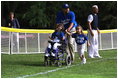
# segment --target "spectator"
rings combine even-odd
[[[98,20],[98,14],[97,16],[98,12],[98,6],[97,5],[93,5],[92,8],[92,14],[89,15],[88,18],[87,22],[88,26],[88,38],[90,42],[91,45],[88,47],[88,53],[90,58],[95,58],[96,57],[101,58],[100,54],[99,56],[98,47],[98,35],[100,32],[98,27],[99,27],[98,23],[99,25]]]
[[[12,52],[19,52],[18,48],[19,46],[18,47],[19,43],[19,33],[17,32],[12,32],[11,31],[10,36],[11,40],[10,38],[11,44],[10,42],[11,48],[14,49],[10,51]],[[9,20],[7,22],[7,27],[12,28],[20,28],[19,22],[18,22],[17,18],[14,17],[14,13],[12,12],[10,12],[9,15]]]
[[[20,28],[19,22],[18,22],[17,18],[14,17],[14,13],[12,12],[10,12],[9,15],[9,20],[7,22],[7,27],[14,28]]]

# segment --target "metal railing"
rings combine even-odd
[[[48,43],[47,40],[48,42],[48,38],[50,33],[25,33],[15,32],[1,31],[1,53],[10,54],[33,54],[40,53],[44,53]],[[109,32],[107,33],[101,33],[99,36],[99,49],[102,50],[117,49],[117,32]],[[73,44],[75,45],[74,47],[75,53],[77,49],[76,48],[76,43]]]

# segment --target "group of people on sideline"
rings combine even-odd
[[[99,27],[98,14],[99,10],[97,5],[93,5],[92,7],[92,11],[89,16],[88,14],[87,23],[88,33],[86,36],[83,32],[82,26],[77,23],[76,20],[75,14],[74,12],[70,10],[70,6],[67,4],[63,4],[62,6],[62,10],[57,13],[56,18],[56,24],[55,28],[56,28],[54,33],[52,33],[51,37],[50,35],[50,39],[51,39],[56,42],[58,42],[62,40],[67,40],[69,51],[69,53],[68,53],[71,57],[71,59],[74,63],[75,55],[73,47],[74,49],[74,42],[76,42],[77,46],[77,51],[81,60],[81,63],[84,64],[86,63],[86,59],[84,53],[85,49],[85,45],[87,41],[87,47],[88,57],[91,58],[102,58],[99,53],[98,48],[98,38],[99,32],[100,34]],[[18,21],[14,16],[14,13],[12,12],[10,12],[10,17],[7,23],[7,26],[13,28],[20,28],[20,25]],[[53,48],[54,50],[61,44],[56,43],[55,44]],[[51,46],[49,43],[48,47],[48,51],[50,51]]]

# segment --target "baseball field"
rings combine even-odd
[[[87,52],[84,54],[86,54],[87,62],[86,64],[80,64],[80,60],[78,54],[76,53],[75,61],[72,65],[68,66],[63,65],[62,67],[52,66],[44,66],[44,62],[43,54],[17,54],[11,55],[5,54],[1,54],[1,77],[4,78],[117,78],[117,50],[113,49],[115,50],[102,50],[101,49],[100,54],[103,58],[97,58],[91,59],[87,57]]]

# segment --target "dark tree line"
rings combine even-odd
[[[99,6],[99,10],[100,24],[100,29],[116,29],[117,27],[117,1],[1,1],[1,23],[3,27],[6,23],[7,18],[8,20],[8,15],[10,11],[15,12],[16,16],[20,22],[21,28],[25,28],[32,29],[30,28],[37,29],[54,29],[55,21],[56,16],[57,12],[61,10],[62,4],[67,3],[70,5],[70,10],[74,11],[76,15],[76,21],[85,29],[87,29],[87,17],[91,11],[91,6],[95,4]]]

